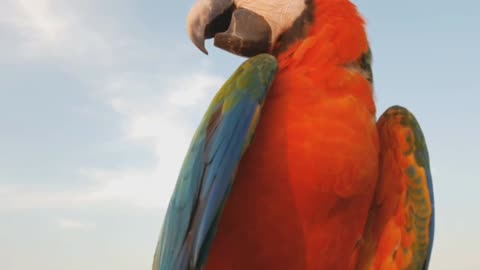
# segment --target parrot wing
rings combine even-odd
[[[394,106],[386,111],[379,120],[377,126],[380,139],[380,168],[379,181],[369,214],[359,259],[357,270],[407,269],[418,270],[427,270],[433,241],[434,225],[434,207],[432,181],[429,164],[429,158],[424,136],[418,123],[412,114],[406,109],[398,106]]]
[[[201,269],[208,253],[211,242],[215,233],[219,217],[233,184],[237,167],[246,148],[252,139],[264,100],[278,69],[278,63],[274,57],[264,54],[251,58],[242,64],[216,95],[195,134],[184,162],[172,197],[169,205],[155,253],[153,270],[172,270]]]

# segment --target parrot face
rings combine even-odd
[[[311,0],[197,0],[188,17],[188,32],[193,43],[202,51],[207,54],[204,43],[205,39],[214,38],[214,45],[230,52],[241,56],[250,57],[262,53],[271,53],[293,40],[300,38],[294,35],[302,35],[305,31],[299,31],[298,26],[303,28],[307,21],[302,18],[309,18],[305,12],[311,10]],[[295,28],[292,35],[288,33],[291,28]]]

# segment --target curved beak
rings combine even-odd
[[[209,54],[205,47],[205,39],[215,38],[214,44],[218,47],[235,54],[248,57],[263,53],[270,52],[272,45],[272,30],[266,19],[250,10],[242,8],[237,8],[233,0],[198,0],[190,12],[188,19],[188,33],[193,43],[204,53]]]
[[[233,0],[198,0],[192,8],[188,16],[187,23],[188,31],[190,38],[197,48],[206,54],[209,54],[205,47],[205,39],[214,38],[215,32],[226,31],[230,22],[230,17],[235,7]]]

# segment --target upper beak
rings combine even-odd
[[[215,32],[226,31],[230,22],[231,15],[235,7],[234,6],[233,0],[198,0],[192,8],[188,16],[187,22],[188,26],[188,32],[191,40],[200,50],[206,54],[209,54],[205,47],[205,39],[214,37]]]
[[[272,31],[270,26],[266,20],[261,16],[250,10],[236,7],[233,0],[198,0],[192,9],[188,17],[188,33],[193,43],[204,53],[209,54],[205,47],[205,39],[215,38],[214,45],[235,54],[248,57],[263,53],[269,52],[272,46]]]

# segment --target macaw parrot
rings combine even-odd
[[[427,148],[420,126],[411,112],[400,106],[391,107],[376,121],[370,51],[364,21],[353,4],[348,0],[198,0],[188,16],[188,29],[191,41],[206,54],[205,39],[214,38],[215,46],[237,55],[248,58],[223,86],[214,98],[193,138],[169,205],[154,257],[153,270],[264,270],[275,269],[298,270],[428,270],[434,230],[434,214],[433,193]]]

